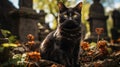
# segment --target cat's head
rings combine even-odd
[[[71,7],[69,8],[65,6],[62,2],[59,2],[58,5],[59,9],[59,13],[58,17],[59,19],[58,20],[60,28],[65,29],[71,30],[74,29],[79,28],[81,23],[81,12],[82,6],[82,2],[81,2],[77,5],[75,7]]]

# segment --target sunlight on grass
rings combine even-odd
[[[5,47],[17,47],[17,45],[12,43],[3,43],[2,46]]]

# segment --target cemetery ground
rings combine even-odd
[[[39,47],[41,42],[37,42],[33,39],[35,39],[33,35],[31,34],[29,34],[25,37],[27,38],[27,42],[23,42],[21,43],[17,40],[15,40],[15,36],[11,35],[12,34],[8,31],[4,31],[4,38],[0,38],[0,67],[64,67],[64,65],[59,64],[55,62],[46,60],[45,59],[41,59],[41,57],[39,51]],[[101,28],[97,28],[96,30],[96,34],[98,35],[96,42],[91,42],[93,41],[89,42],[84,40],[85,41],[81,40],[80,43],[80,47],[81,47],[79,55],[79,62],[81,65],[81,67],[120,67],[120,38],[115,41],[114,40],[108,41],[104,39],[100,39],[99,34],[100,36],[103,32],[103,29]]]
[[[33,3],[32,0],[19,0],[19,9],[15,8],[9,1],[10,0],[0,0],[0,22],[3,22],[1,23],[0,24],[0,67],[65,67],[65,66],[52,61],[49,61],[45,59],[42,59],[41,55],[39,51],[39,47],[42,41],[42,40],[46,34],[46,32],[44,35],[44,33],[47,28],[47,35],[49,31],[49,29],[47,24],[45,24],[45,17],[47,14],[42,10],[38,13],[35,12],[32,7],[33,7]],[[109,17],[105,15],[104,8],[100,2],[100,0],[92,0],[94,1],[92,5],[91,3],[89,14],[89,18],[86,20],[88,21],[90,26],[90,31],[93,38],[94,36],[94,39],[86,39],[88,40],[81,39],[80,44],[80,51],[78,57],[79,57],[78,62],[79,64],[80,62],[81,67],[120,67],[120,33],[117,33],[120,28],[120,23],[119,17],[120,19],[120,15],[119,11],[114,10],[111,17],[112,17],[113,21],[113,28],[111,33],[112,35],[115,39],[109,38],[111,39],[106,39],[107,37],[107,29],[106,25],[108,26],[110,25],[107,25],[106,21],[108,18]],[[42,6],[45,5],[48,3],[50,2],[47,2],[52,0],[38,0],[41,2],[42,2]],[[39,33],[38,31],[36,22],[40,22],[42,26],[40,26],[40,30],[43,31]],[[56,18],[56,12],[54,15],[54,11],[57,10],[55,5],[55,6],[52,10],[50,5],[50,8],[52,12],[53,10],[53,14]],[[38,41],[35,40],[39,38],[38,34],[38,32],[40,36],[40,40]],[[84,9],[83,13],[87,13],[89,11],[85,10]],[[47,3],[45,3],[45,4],[41,1],[46,1]],[[56,3],[52,2],[51,5],[53,5]],[[53,0],[54,1],[59,1],[57,0]],[[8,30],[3,30],[3,29],[7,29]],[[63,0],[66,1],[67,3],[67,0]],[[85,15],[87,14],[82,14]],[[10,16],[9,14],[10,12]]]

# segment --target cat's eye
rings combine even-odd
[[[78,16],[75,14],[74,13],[73,18],[76,18]]]
[[[64,17],[67,18],[68,17],[65,13]]]

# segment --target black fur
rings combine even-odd
[[[80,67],[78,63],[77,65],[78,61],[78,56],[80,43],[81,31],[81,26],[80,28],[81,22],[81,3],[79,3],[76,7],[72,8],[67,8],[64,4],[60,2],[59,4],[58,2],[59,12],[59,17],[58,15],[59,19],[58,20],[59,24],[56,31],[51,32],[45,39],[42,43],[40,47],[40,50],[42,58],[45,59],[53,61],[58,63],[61,64],[65,65],[67,67]]]

